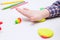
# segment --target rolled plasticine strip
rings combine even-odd
[[[4,2],[0,4],[3,5],[11,4],[18,3],[16,2]]]
[[[23,2],[25,0],[14,0],[14,2]]]
[[[19,2],[23,2],[25,0],[17,0],[16,1],[8,2],[4,2],[0,4],[2,5],[13,4]]]
[[[23,2],[19,2],[6,7],[1,10],[5,10],[17,5],[22,3],[25,2],[24,0]]]
[[[12,9],[23,5],[28,3],[29,2],[24,2],[22,3],[12,7]]]

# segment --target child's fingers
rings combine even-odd
[[[24,10],[28,10],[30,9],[24,8]]]
[[[17,8],[16,9],[18,12],[23,13],[24,11],[24,10]]]
[[[16,10],[25,16],[30,17],[30,14],[26,12],[29,10],[25,9],[22,9],[16,8]]]

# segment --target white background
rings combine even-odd
[[[42,23],[34,23],[29,21],[26,17],[22,15],[14,9],[1,10],[4,6],[2,5],[0,5],[0,21],[3,21],[3,23],[4,24],[0,25],[2,27],[2,31],[0,31],[0,40],[60,40],[60,30],[59,32],[60,28],[60,18],[57,18],[49,19]],[[57,0],[37,0],[39,1],[35,0],[24,0],[28,2],[29,2],[29,3],[23,6],[19,7],[20,8],[24,8],[24,7],[34,10],[39,10],[40,7],[45,7],[49,6],[54,2]],[[54,33],[54,36],[52,38],[46,39],[41,38],[38,34],[37,31],[39,28],[47,28],[51,29]],[[23,21],[19,24],[15,24],[15,19],[18,18],[19,16],[22,20]],[[0,4],[1,3],[5,1],[13,1],[11,0],[0,0]]]

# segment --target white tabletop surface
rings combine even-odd
[[[24,16],[22,15],[14,9],[9,9],[5,10],[0,10],[0,21],[3,21],[3,23],[4,24],[0,25],[2,27],[2,31],[0,31],[0,40],[60,40],[60,16],[59,18],[49,19],[42,23],[35,23],[28,21],[28,19]],[[23,6],[19,7],[20,8],[26,7],[30,9],[37,10],[39,10],[40,7],[45,7],[50,5],[56,0],[37,0],[39,1],[35,0],[24,0],[28,2],[29,2],[29,3]],[[37,31],[39,28],[47,28],[51,29],[54,33],[54,36],[52,38],[46,39],[41,38],[38,34]],[[19,24],[15,24],[15,19],[18,18],[19,16],[22,20],[23,21]],[[0,9],[1,9],[5,6],[0,5]],[[4,2],[4,0],[0,0],[0,2]],[[5,0],[7,1],[9,0]]]

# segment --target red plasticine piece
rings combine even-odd
[[[3,24],[2,20],[1,22],[0,20],[0,25]]]
[[[28,3],[29,2],[24,2],[22,3],[12,7],[11,9],[21,6]]]
[[[1,26],[0,29],[1,30],[2,30]]]

